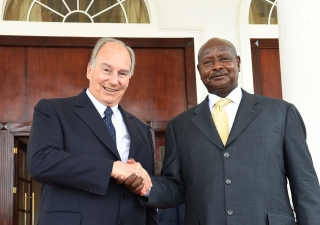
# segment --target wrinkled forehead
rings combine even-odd
[[[217,46],[204,46],[204,48],[202,50],[199,55],[199,59],[200,59],[206,56],[213,55],[221,55],[223,54],[234,55],[233,51],[231,47],[226,45],[219,45]]]
[[[226,55],[234,56],[234,55],[233,51],[231,47],[226,45],[219,45],[217,46],[204,46],[204,47],[200,52],[200,53],[198,56],[198,62],[199,62],[203,59],[207,57],[211,57],[224,55],[228,54]]]

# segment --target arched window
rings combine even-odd
[[[277,0],[252,0],[250,7],[249,16],[249,24],[278,24],[277,11]]]
[[[4,20],[25,21],[50,22],[70,22],[93,23],[150,23],[149,15],[144,0],[69,0],[8,0],[4,12]]]

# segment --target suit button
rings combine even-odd
[[[231,216],[233,214],[233,210],[229,209],[227,210],[227,214]]]
[[[226,182],[226,184],[229,184],[227,185],[231,184],[231,180],[229,179],[227,179]]]
[[[229,158],[230,156],[231,155],[227,152],[225,152],[224,155],[225,158]]]

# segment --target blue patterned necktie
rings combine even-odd
[[[108,106],[104,112],[105,115],[103,119],[105,123],[106,124],[110,134],[112,138],[116,145],[116,133],[115,128],[113,124],[111,119],[113,112],[111,108],[109,107]]]

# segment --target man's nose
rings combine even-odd
[[[223,63],[219,61],[215,61],[212,66],[212,70],[219,70],[223,68]]]
[[[113,70],[112,74],[109,75],[109,80],[108,78],[109,83],[114,85],[118,84],[118,72],[114,71]]]

